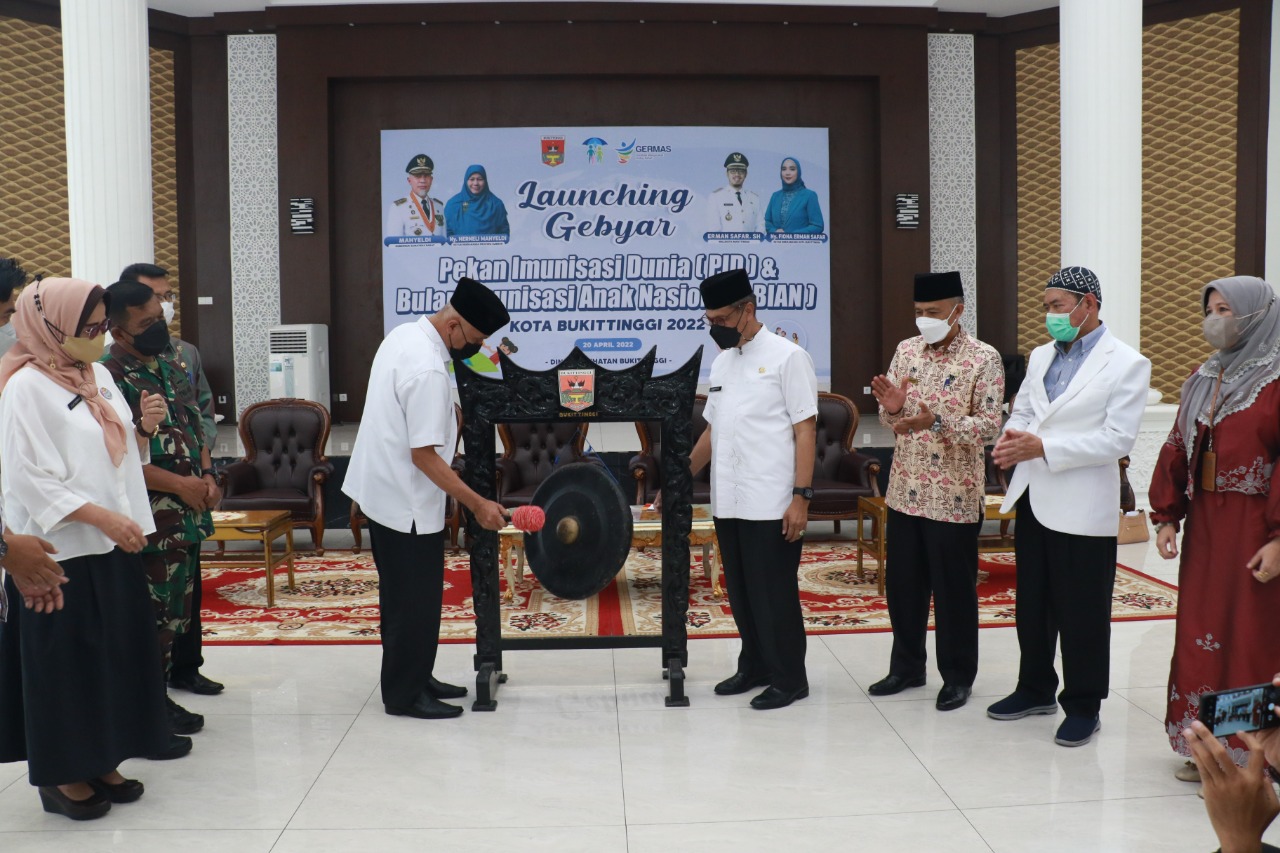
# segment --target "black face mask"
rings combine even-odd
[[[145,357],[153,357],[159,355],[168,346],[170,339],[167,327],[162,321],[153,324],[140,334],[133,336],[133,348]]]
[[[734,326],[710,325],[709,332],[714,341],[722,350],[737,346],[739,345],[742,336],[740,331]]]
[[[464,345],[459,348],[449,347],[449,353],[452,358],[465,361],[478,353],[482,344],[467,342],[464,334]]]

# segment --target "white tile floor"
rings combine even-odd
[[[229,685],[223,697],[178,697],[208,719],[191,756],[173,763],[128,762],[122,770],[149,785],[141,803],[117,807],[103,820],[78,825],[43,813],[20,765],[0,765],[0,851],[227,851],[231,853],[326,851],[631,851],[876,850],[1023,853],[1027,851],[1209,851],[1217,846],[1202,804],[1172,773],[1179,764],[1163,736],[1162,699],[1172,636],[1172,622],[1116,623],[1112,643],[1112,695],[1103,707],[1103,729],[1093,743],[1075,750],[1054,746],[1055,717],[1000,723],[985,718],[985,705],[1012,689],[1017,663],[1016,635],[1010,628],[981,632],[981,668],[970,705],[948,715],[935,712],[936,671],[925,688],[873,701],[864,689],[885,673],[891,638],[886,633],[811,638],[808,659],[812,696],[788,709],[763,713],[749,710],[746,697],[715,698],[710,686],[732,670],[737,644],[724,639],[691,642],[688,709],[663,708],[656,649],[513,652],[505,660],[512,681],[501,690],[499,711],[434,723],[384,715],[378,696],[378,647],[213,647],[205,671]],[[1120,561],[1171,580],[1177,570],[1144,545],[1123,547]],[[444,646],[436,672],[447,680],[467,681],[472,647]]]

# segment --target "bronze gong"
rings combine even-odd
[[[561,598],[577,600],[589,598],[604,589],[622,568],[631,545],[633,527],[630,507],[620,487],[602,465],[591,463],[575,463],[558,468],[537,487],[531,504],[541,507],[545,514],[545,524],[539,532],[525,534],[525,550],[531,570],[545,589]]]

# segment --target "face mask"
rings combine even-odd
[[[1242,321],[1261,312],[1257,311],[1249,314],[1240,316],[1228,315],[1206,315],[1203,322],[1203,332],[1208,343],[1217,350],[1228,350],[1238,345],[1242,332]]]
[[[162,302],[162,309],[164,322],[166,326],[172,324],[175,316],[175,308],[172,302]]]
[[[950,313],[947,320],[924,317],[918,317],[915,321],[918,329],[926,342],[931,345],[941,342],[950,332],[954,324],[949,322]]]
[[[715,343],[723,350],[738,346],[741,340],[741,333],[736,327],[730,326],[710,325],[709,332]]]
[[[100,360],[105,350],[105,336],[101,335],[90,339],[78,337],[69,338],[63,342],[62,349],[77,363],[91,364]]]
[[[159,355],[168,345],[170,340],[167,328],[163,323],[154,323],[143,332],[133,337],[132,345],[134,349],[144,356],[151,357]]]
[[[1083,303],[1082,299],[1070,313],[1047,313],[1046,318],[1046,327],[1049,334],[1057,341],[1067,343],[1074,341],[1079,333],[1079,327],[1072,325],[1071,320],[1071,314]]]
[[[478,353],[481,348],[481,344],[468,342],[463,335],[464,345],[459,348],[450,347],[449,352],[452,358],[465,361]]]

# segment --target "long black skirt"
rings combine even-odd
[[[29,782],[38,787],[86,781],[112,771],[125,759],[162,752],[168,740],[163,681],[157,663],[157,630],[141,558],[118,550],[60,562],[69,582],[63,586],[65,609],[51,614],[38,614],[25,609],[11,578],[5,581],[10,603],[9,622],[0,627],[0,762],[28,761]]]

